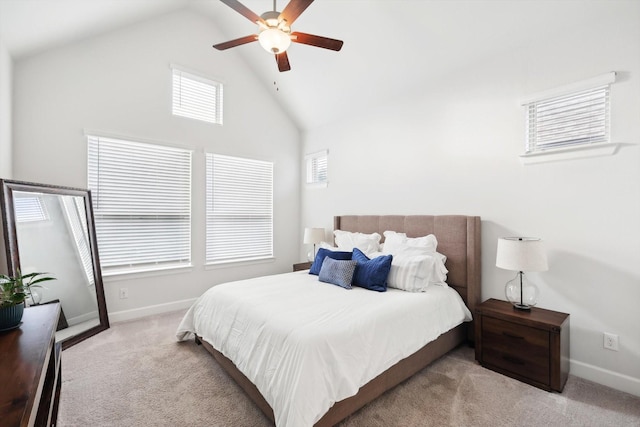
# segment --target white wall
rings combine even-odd
[[[511,235],[541,236],[547,243],[550,267],[549,272],[530,274],[541,290],[540,307],[571,313],[571,373],[640,395],[640,309],[640,96],[640,2],[618,3],[614,19],[599,23],[578,23],[561,34],[544,34],[534,43],[475,64],[417,88],[410,94],[399,94],[396,100],[304,134],[304,154],[329,148],[329,185],[327,189],[302,189],[302,226],[321,226],[331,229],[333,214],[465,214],[482,216],[482,298],[504,298],[504,285],[514,273],[495,268],[496,238]],[[613,156],[523,166],[518,156],[523,150],[524,116],[519,100],[531,94],[609,72],[619,71],[618,80],[612,87],[612,140],[625,145]],[[603,350],[604,331],[620,335],[620,351]]]
[[[0,38],[0,178],[12,178],[12,81],[13,63],[8,51]],[[0,273],[4,274],[8,273],[6,256],[0,256]],[[4,254],[5,250],[4,239],[0,240],[0,254]]]
[[[12,79],[13,63],[8,51],[0,38],[0,178],[12,178],[12,146],[11,142],[12,128]]]
[[[85,129],[193,149],[192,220],[192,270],[124,278],[104,277],[107,305],[112,321],[184,306],[214,284],[259,275],[290,271],[292,263],[298,260],[299,220],[300,134],[266,89],[262,87],[233,52],[218,52],[211,48],[212,42],[224,38],[207,19],[188,11],[181,11],[17,62],[14,66],[14,179],[87,188],[87,155]],[[204,151],[274,161],[275,261],[213,269],[204,268],[205,210]],[[171,115],[171,62],[224,81],[224,127]],[[121,286],[129,289],[129,299],[118,299]]]

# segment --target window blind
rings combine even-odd
[[[206,153],[206,210],[207,220],[206,243],[206,261],[210,263],[239,261],[273,257],[273,163],[270,162]]]
[[[324,150],[319,152],[310,154],[306,156],[306,166],[307,176],[306,180],[307,184],[326,183],[328,178],[327,170],[328,162],[328,150]]]
[[[150,269],[189,264],[191,256],[190,230],[191,226],[191,151],[158,145],[93,136],[88,136],[88,161],[89,187],[92,193],[96,231],[102,266],[105,272]]]
[[[610,84],[615,81],[616,73],[612,72],[591,79],[579,82],[535,96],[524,103],[526,112],[526,152],[529,153],[551,149],[597,143],[605,143],[610,141]]]
[[[14,198],[14,206],[16,222],[21,223],[26,222],[45,221],[49,219],[49,216],[43,201],[40,196],[20,195],[16,195]]]
[[[186,72],[174,67],[173,70],[173,114],[176,115],[218,124],[222,124],[223,86],[221,83]]]
[[[89,287],[95,285],[95,281],[93,269],[93,261],[90,247],[88,231],[88,226],[85,211],[84,198],[80,197],[66,196],[62,196],[62,204],[69,229],[71,230],[73,236],[73,240],[76,252],[88,282]]]

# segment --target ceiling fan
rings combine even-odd
[[[291,69],[286,50],[292,42],[314,46],[331,50],[338,51],[342,48],[343,41],[310,34],[291,31],[291,25],[314,0],[291,0],[281,13],[276,10],[276,0],[273,1],[273,11],[266,12],[259,16],[238,1],[234,0],[220,0],[225,4],[258,25],[258,33],[214,45],[212,46],[219,50],[224,50],[258,40],[265,50],[274,54],[280,73]]]

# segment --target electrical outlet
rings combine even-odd
[[[127,299],[129,296],[128,288],[120,288],[120,299]]]
[[[613,350],[614,351],[618,351],[619,349],[618,335],[610,333],[604,332],[604,340],[603,345],[605,349]]]

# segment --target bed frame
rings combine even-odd
[[[355,232],[383,234],[386,230],[405,232],[409,238],[433,234],[438,238],[438,252],[447,255],[446,266],[449,270],[447,283],[459,293],[472,313],[480,302],[480,272],[481,264],[480,234],[481,222],[478,216],[447,215],[433,216],[422,215],[400,216],[393,215],[377,216],[368,215],[363,216],[334,216],[334,229]],[[412,355],[402,360],[360,388],[357,394],[336,403],[332,407],[314,426],[320,427],[333,426],[385,392],[399,384],[421,370],[432,362],[464,342],[474,343],[474,328],[472,322],[462,324],[437,338]],[[271,421],[275,423],[273,411],[257,388],[231,361],[205,341],[196,336],[196,342],[201,343],[230,375],[244,390]]]

